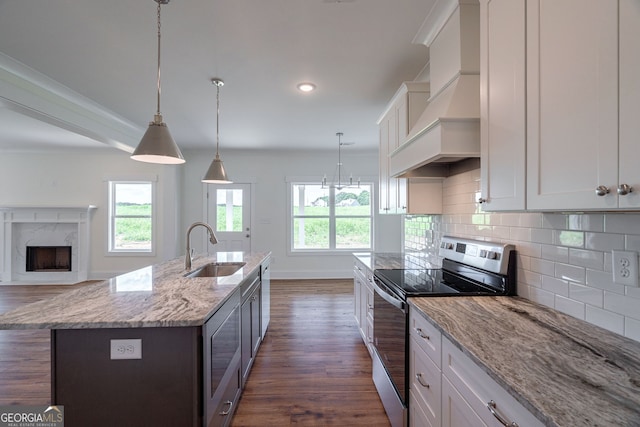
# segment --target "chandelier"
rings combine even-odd
[[[354,143],[344,142],[340,141],[343,134],[342,132],[337,132],[336,135],[338,138],[338,161],[331,182],[327,182],[327,176],[325,173],[322,180],[322,188],[332,187],[340,190],[349,187],[360,187],[360,178],[356,179],[358,184],[354,185],[353,177],[350,173],[347,179],[347,174],[344,169],[341,157],[341,149],[343,145],[351,145]]]

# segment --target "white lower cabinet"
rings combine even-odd
[[[498,427],[502,426],[539,427],[544,425],[539,420],[448,339],[417,310],[411,306],[409,322],[410,348],[410,383],[409,426],[414,427]]]
[[[373,277],[373,272],[355,257],[354,266],[354,313],[361,336],[370,354],[373,352],[373,287],[372,283]]]
[[[483,422],[479,424],[474,420],[472,424],[461,424],[456,421],[444,422],[443,425],[461,427],[467,425],[472,426],[483,425],[500,427],[504,425],[509,426],[514,425],[532,427],[543,427],[542,423],[475,363],[450,341],[443,337],[442,350],[442,363],[443,385],[446,381],[460,394],[456,395],[452,390],[443,393],[443,421],[449,420],[448,416],[455,417],[461,416],[470,408]],[[465,417],[473,418],[469,413]],[[455,400],[460,398],[465,402]]]

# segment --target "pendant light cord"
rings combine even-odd
[[[219,147],[219,115],[220,109],[219,107],[220,103],[219,99],[220,95],[220,83],[215,84],[217,88],[216,107],[216,159],[219,159],[219,151],[218,153]]]
[[[158,30],[157,39],[158,40],[157,47],[157,116],[161,116],[160,104],[161,92],[161,77],[160,66],[161,44],[161,0],[156,0],[158,4],[157,9],[157,26]]]

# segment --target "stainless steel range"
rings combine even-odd
[[[442,269],[380,269],[374,271],[374,336],[373,379],[386,411],[393,427],[408,427],[408,389],[409,385],[408,372],[408,297],[451,296],[483,296],[516,295],[516,273],[515,250],[513,245],[491,242],[464,239],[445,236],[440,243],[439,254],[443,258]]]

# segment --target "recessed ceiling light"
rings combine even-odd
[[[301,83],[297,85],[297,87],[300,91],[305,92],[310,92],[316,89],[316,85],[312,83],[304,82],[306,83]]]

